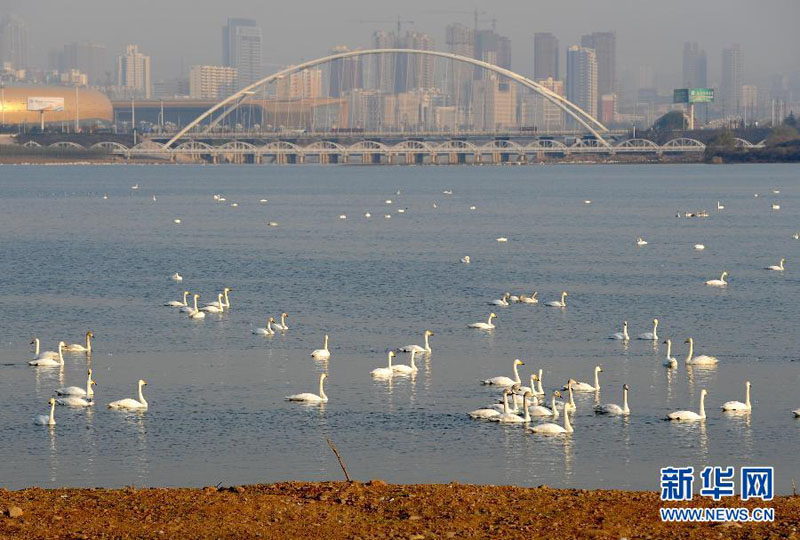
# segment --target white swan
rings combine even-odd
[[[418,369],[415,364],[416,351],[412,350],[410,354],[410,365],[400,364],[391,365],[394,373],[399,374],[412,374],[417,373]]]
[[[488,303],[491,305],[499,306],[501,307],[505,307],[509,306],[509,299],[511,296],[511,294],[507,292],[499,299],[494,300]]]
[[[41,367],[56,367],[64,365],[64,361],[62,351],[65,344],[62,340],[59,344],[59,349],[56,358],[48,357],[40,357],[35,359],[28,362],[28,365],[32,366]]]
[[[198,308],[198,302],[199,294],[194,294],[193,297],[194,301],[194,305],[190,312],[188,313],[188,317],[192,319],[205,319],[206,313]]]
[[[283,312],[282,314],[281,312],[281,322],[279,323],[273,323],[273,327],[277,330],[285,331],[289,329],[288,324],[285,320],[289,317],[287,313]]]
[[[49,415],[39,415],[34,418],[34,423],[38,425],[55,426],[56,424],[54,417],[55,404],[55,400],[52,398],[49,399],[49,404],[51,408]]]
[[[720,287],[724,287],[728,285],[728,283],[725,279],[729,272],[724,271],[719,279],[714,279],[706,281],[705,284],[711,286]]]
[[[287,396],[285,400],[290,401],[312,403],[324,403],[328,402],[328,398],[324,391],[324,382],[327,377],[327,373],[321,373],[319,380],[319,395],[311,393],[304,393]]]
[[[74,386],[62,388],[55,390],[55,394],[59,396],[68,396],[87,397],[91,398],[94,394],[92,386],[96,384],[92,377],[93,372],[90,368],[88,371],[88,375],[85,389],[80,387]]]
[[[704,406],[705,397],[707,393],[706,389],[702,389],[700,395],[700,412],[699,414],[692,411],[682,410],[673,412],[667,415],[666,419],[673,421],[700,421],[705,419],[706,417]]]
[[[728,412],[749,412],[752,410],[750,398],[750,394],[751,382],[746,380],[745,385],[746,392],[744,403],[737,401],[729,401],[724,403],[721,407],[723,411]]]
[[[148,404],[143,395],[142,390],[143,386],[148,385],[145,381],[140,379],[138,382],[138,402],[136,399],[128,398],[112,402],[108,404],[108,407],[114,409],[122,409],[145,410],[148,408]]]
[[[171,276],[171,279],[174,281],[179,282],[183,280],[183,277],[177,272]]]
[[[537,380],[537,388],[534,392],[535,396],[536,395],[544,396],[545,394],[542,384],[543,369],[539,368],[537,376],[536,382]]]
[[[552,408],[548,408],[541,405],[538,405],[530,407],[530,414],[533,416],[551,416],[556,419],[559,415],[556,402],[556,398],[561,396],[560,391],[555,391],[552,396],[551,407]]]
[[[671,369],[677,369],[678,365],[678,362],[676,358],[671,356],[671,339],[667,338],[663,343],[667,344],[666,360],[665,360],[663,365]]]
[[[164,306],[173,307],[177,307],[181,308],[188,307],[187,297],[189,296],[190,292],[188,291],[184,291],[183,296],[183,301],[170,301],[165,303]]]
[[[531,395],[530,392],[526,392],[523,396],[523,406],[522,410],[524,415],[522,418],[517,414],[507,411],[507,410],[498,416],[489,418],[489,420],[501,423],[528,423],[532,420],[527,405],[528,399]]]
[[[561,300],[559,301],[551,301],[546,303],[545,305],[551,307],[558,307],[562,308],[566,307],[566,303],[565,300],[568,295],[569,294],[565,291],[564,290],[561,294]]]
[[[388,366],[384,368],[377,368],[371,371],[371,374],[373,377],[386,378],[392,377],[394,372],[392,364],[392,359],[396,354],[392,351],[388,351]]]
[[[643,239],[644,238],[638,237],[636,242],[637,246],[643,246],[648,244],[648,242]]]
[[[488,318],[487,322],[479,322],[473,323],[466,325],[470,328],[473,328],[485,330],[491,330],[495,328],[495,326],[491,321],[498,316],[494,313],[491,313]]]
[[[513,365],[514,379],[504,376],[499,376],[480,381],[484,385],[492,385],[496,386],[509,387],[515,384],[521,384],[521,380],[518,371],[518,367],[525,364],[519,359],[515,359]]]
[[[572,433],[573,429],[569,420],[569,416],[565,411],[564,418],[564,423],[563,427],[554,423],[544,423],[528,428],[532,433],[547,436],[552,436]]]
[[[253,334],[262,335],[266,335],[270,336],[276,334],[272,326],[274,322],[274,318],[270,316],[264,328],[257,328],[252,331]]]
[[[609,339],[622,340],[626,341],[630,339],[628,332],[628,325],[627,321],[623,321],[622,332],[618,332],[611,335]]]
[[[66,396],[64,397],[55,399],[57,405],[61,406],[78,407],[86,407],[93,406],[94,402],[91,398],[87,398],[76,396]]]
[[[608,404],[598,405],[594,407],[595,414],[620,415],[629,415],[630,411],[628,403],[628,396],[629,386],[625,383],[623,386],[623,404],[621,407],[616,404]]]
[[[575,381],[574,379],[570,379],[567,386],[571,385],[573,391],[580,392],[593,392],[600,389],[599,378],[599,373],[603,371],[600,365],[594,367],[594,385],[588,384],[589,383]],[[561,388],[565,390],[568,388],[567,387]]]
[[[705,249],[705,245],[703,244],[696,244],[693,246],[695,250],[703,250]]]
[[[574,401],[573,380],[570,380],[567,385],[568,397],[568,402],[564,403],[563,406],[564,412],[576,411],[577,407]]]
[[[764,268],[767,270],[783,272],[785,270],[784,266],[785,260],[785,258],[781,258],[779,265],[772,265]]]
[[[230,309],[231,305],[230,304],[228,293],[234,289],[229,287],[225,287],[222,292],[222,296],[224,296],[224,304],[221,298],[218,301],[207,304],[207,306],[214,306],[221,309],[223,308]]]
[[[92,350],[91,340],[94,338],[94,333],[90,330],[86,332],[85,339],[85,345],[77,344],[68,344],[64,346],[63,350],[67,352],[85,352],[90,353]]]
[[[520,296],[520,303],[534,304],[538,304],[539,302],[538,297],[537,299],[538,292],[534,291],[531,296],[521,295]]]
[[[59,351],[44,351],[40,353],[40,340],[34,336],[30,344],[34,346],[34,359],[38,359],[49,358],[55,359],[59,358]]]
[[[460,263],[461,262],[465,264],[470,264],[471,260],[469,255],[466,255],[460,259]]]
[[[423,335],[424,342],[424,346],[414,345],[407,345],[398,349],[399,351],[404,352],[415,352],[421,354],[430,354],[432,350],[429,343],[429,337],[434,336],[434,332],[426,329]]]
[[[218,296],[218,302],[213,304],[209,304],[199,309],[207,313],[211,313],[220,314],[224,312],[225,306],[223,302],[223,294],[219,293]]]
[[[722,202],[718,201],[717,202],[717,210],[721,210],[725,208],[725,206],[720,203]]]
[[[329,336],[326,334],[324,337],[324,344],[322,349],[317,349],[311,352],[311,357],[317,360],[328,360],[330,357],[330,352],[328,346]]]
[[[653,319],[653,331],[640,334],[637,339],[643,340],[658,341],[657,329],[659,322],[657,318]]]
[[[684,342],[689,344],[689,351],[685,363],[691,365],[715,365],[718,363],[718,359],[715,357],[707,355],[701,355],[693,358],[693,338],[690,337]]]
[[[502,413],[492,406],[492,408],[483,408],[474,410],[469,412],[468,415],[473,419],[490,419],[494,417],[498,416]],[[509,410],[508,403],[508,392],[504,390],[503,395],[503,399],[504,403],[503,408],[504,412]]]

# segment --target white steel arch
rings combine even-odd
[[[128,147],[120,143],[112,141],[105,141],[93,144],[90,148],[90,150],[99,150],[101,149],[110,152],[114,152],[116,151],[124,153],[130,149]]]
[[[444,58],[474,65],[502,75],[532,90],[557,106],[578,122],[607,147],[612,146],[597,132],[608,132],[607,128],[595,118],[578,106],[560,95],[529,79],[510,70],[479,60],[451,53],[423,50],[394,48],[390,49],[375,49],[352,51],[331,55],[302,63],[280,71],[261,79],[242,89],[216,104],[189,123],[164,145],[168,148],[208,117],[218,110],[238,100],[242,102],[244,97],[251,95],[258,88],[274,81],[305,69],[336,60],[360,56],[384,54],[414,54]]]

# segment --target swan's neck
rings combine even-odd
[[[431,351],[431,349],[429,343],[429,337],[427,333],[427,331],[424,335],[424,347],[427,352]]]
[[[688,364],[691,360],[693,356],[693,341],[690,341],[689,344],[689,348],[688,355],[686,359],[686,361]]]
[[[623,409],[626,413],[629,412],[628,397],[628,391],[627,389],[623,389]]]
[[[387,356],[388,360],[388,368],[391,369],[392,367],[392,355],[390,354]]]
[[[285,327],[283,328],[287,328],[285,320],[287,315],[283,314],[281,316],[281,325]],[[227,303],[227,300],[226,301]]]
[[[503,398],[503,414],[508,414],[509,412],[508,399],[508,393],[504,391]]]
[[[571,407],[575,407],[573,392],[570,384],[568,391],[569,395],[569,403]]]
[[[414,370],[416,369],[415,362],[416,351],[412,351],[411,353],[410,362],[410,367]]]
[[[51,425],[55,424],[54,415],[55,405],[55,401],[51,404],[51,408],[49,416],[49,424]]]
[[[267,333],[270,334],[274,334],[275,332],[272,327],[272,321],[270,320],[268,320],[266,327]]]
[[[92,380],[91,375],[90,375],[87,380],[87,384],[86,391],[87,398],[93,396],[92,384]]]
[[[557,414],[556,398],[555,394],[552,395],[551,403],[552,411],[555,413],[553,414]]]
[[[784,263],[783,259],[780,261],[779,268],[782,270],[784,270]]]
[[[193,300],[194,311],[197,311],[198,309],[198,298],[199,297],[195,296],[193,298],[194,302]]]
[[[565,303],[566,293],[563,293],[562,291],[561,301],[562,305],[564,305],[565,307]]]
[[[59,344],[58,351],[59,363],[62,365],[64,365],[63,353],[62,352],[62,348]]]
[[[521,384],[521,379],[519,375],[517,367],[517,363],[515,361],[513,368],[514,375],[515,377],[515,381],[517,384]]]
[[[671,341],[668,340],[667,343],[667,352],[666,354],[668,361],[671,357]]]
[[[544,392],[542,384],[542,380],[543,370],[539,369],[538,373],[537,386],[537,393],[544,395]]]
[[[91,350],[91,341],[90,336],[87,332],[85,340],[87,352]]]
[[[491,326],[492,324],[492,318],[490,315],[487,320],[487,325]]]
[[[327,351],[328,351],[328,336],[326,335],[324,339],[324,344],[323,349]],[[390,360],[390,366],[391,364],[391,358]]]
[[[701,394],[699,407],[700,409],[700,414],[699,414],[701,418],[706,418],[706,415],[704,406],[705,394]]]
[[[750,385],[747,385],[746,388],[746,396],[745,405],[749,408],[751,407],[750,398]]]
[[[145,406],[148,406],[147,402],[144,397],[142,391],[143,385],[139,383],[138,390],[138,396],[140,403],[141,403]]]
[[[220,294],[218,296],[218,302],[220,307],[220,311],[224,311],[225,305],[225,303],[223,303],[223,296],[224,295]]]
[[[720,281],[724,283],[726,282],[725,279],[725,274],[724,272],[721,276]]]
[[[224,293],[224,298],[226,307],[230,308],[230,304],[227,290],[225,290]],[[222,300],[222,298],[221,297],[220,300],[220,304]]]
[[[594,384],[595,390],[599,390],[600,387],[599,382],[599,370],[597,369],[595,369],[594,376]]]
[[[325,378],[321,376],[320,378],[319,387],[319,393],[320,397],[324,400],[328,398],[327,397],[324,391],[324,382]]]
[[[629,340],[629,336],[628,332],[627,325],[623,325],[623,339],[625,340]]]
[[[654,322],[653,337],[654,340],[658,340],[657,331],[658,322]]]
[[[524,421],[529,423],[531,419],[528,408],[528,400],[527,395],[528,397],[527,391],[523,396],[523,401]]]
[[[570,423],[569,419],[569,415],[565,410],[564,415],[564,429],[568,432],[573,432],[573,429]]]
[[[38,337],[33,339],[33,345],[34,349],[33,354],[37,356],[39,356],[39,339]]]
[[[185,292],[183,296],[183,304],[184,306],[188,306],[187,298],[188,298],[189,293],[187,292]]]

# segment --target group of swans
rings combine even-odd
[[[55,394],[60,397],[55,400],[57,405],[75,407],[86,407],[94,405],[94,392],[92,387],[97,384],[92,377],[92,370],[88,368],[88,375],[85,389],[75,386],[62,388],[55,390]]]
[[[656,317],[653,321],[653,331],[640,334],[637,339],[641,340],[656,341],[658,340],[657,330],[659,322]],[[623,320],[622,331],[613,334],[608,338],[612,339],[626,341],[630,339],[628,332],[628,322]]]
[[[718,358],[708,355],[694,356],[694,340],[690,336],[684,343],[689,343],[689,350],[685,362],[687,365],[696,366],[715,366],[718,362]],[[673,369],[677,369],[678,365],[677,359],[671,355],[672,353],[672,343],[670,339],[666,339],[663,343],[667,344],[667,348],[666,357],[663,365],[668,368]]]
[[[675,411],[667,415],[666,419],[671,421],[692,422],[704,421],[706,417],[705,406],[705,398],[707,394],[707,389],[702,389],[700,394],[699,413],[692,411],[685,410]],[[752,411],[752,407],[750,397],[751,381],[745,381],[745,402],[736,401],[734,400],[726,402],[720,407],[722,411],[728,413],[748,413]],[[796,411],[793,411],[797,417]]]
[[[192,295],[193,299],[193,305],[189,306],[187,301],[190,291],[184,291],[182,301],[168,301],[163,306],[179,308],[181,313],[186,313],[190,319],[204,319],[207,313],[212,313],[219,314],[223,313],[231,307],[229,296],[229,292],[233,290],[231,287],[225,287],[222,292],[217,295],[217,301],[209,303],[202,307],[198,305],[199,294]]]
[[[51,397],[48,402],[51,408],[49,415],[39,415],[34,418],[34,423],[38,425],[51,426],[57,425],[54,417],[56,404],[73,407],[87,407],[93,405],[93,396],[92,385],[97,384],[92,378],[92,373],[90,369],[89,372],[86,391],[77,387],[69,387],[56,390],[57,394],[64,397],[56,399]],[[112,409],[125,410],[134,410],[143,411],[148,409],[148,404],[143,395],[141,388],[147,384],[144,380],[138,380],[138,399],[128,398],[109,403],[108,407]]]
[[[489,305],[493,305],[503,307],[507,307],[515,303],[537,304],[539,303],[537,290],[533,292],[530,296],[524,294],[516,295],[512,295],[511,293],[507,292],[499,299],[491,301]]]
[[[40,340],[35,336],[30,343],[34,348],[34,358],[27,363],[31,366],[40,367],[58,367],[64,365],[63,352],[82,352],[87,354],[92,352],[92,340],[95,336],[90,329],[85,336],[85,344],[68,344],[63,341],[59,341],[57,351],[40,351]]]
[[[393,364],[392,360],[397,354],[393,351],[389,351],[387,355],[387,366],[382,368],[375,368],[370,372],[373,377],[380,378],[390,378],[396,375],[413,375],[417,373],[418,369],[415,363],[416,350],[410,350],[410,365],[400,364]]]
[[[285,320],[289,317],[287,313],[283,312],[281,315],[281,323],[276,323],[274,317],[270,316],[265,327],[263,328],[257,328],[253,330],[253,333],[259,335],[269,335],[267,336],[275,335],[277,331],[285,331],[289,329],[288,324]]]

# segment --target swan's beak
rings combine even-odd
[[[684,341],[684,343],[688,343],[691,341],[688,339]]]

